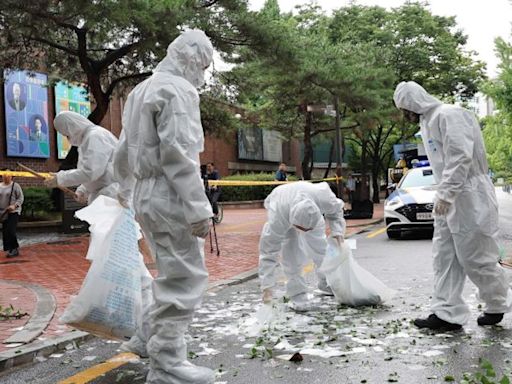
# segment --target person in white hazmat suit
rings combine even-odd
[[[305,182],[296,182],[276,187],[265,200],[264,205],[267,210],[268,219],[263,228],[260,240],[259,275],[264,302],[270,302],[273,296],[273,289],[276,284],[276,268],[279,264],[279,256],[281,252],[281,266],[287,279],[286,290],[292,308],[298,311],[305,311],[309,309],[309,302],[307,292],[307,286],[302,271],[309,257],[315,263],[319,290],[326,294],[333,294],[328,286],[325,275],[319,270],[326,252],[327,244],[324,215],[329,224],[332,237],[337,238],[339,242],[343,242],[346,224],[343,215],[344,202],[338,199],[325,182],[316,184]]]
[[[199,170],[199,154],[203,151],[204,139],[200,116],[198,88],[204,84],[204,72],[212,62],[213,46],[203,31],[190,30],[183,33],[169,45],[166,56],[155,69],[152,76],[137,86],[128,96],[123,116],[123,130],[115,158],[115,176],[121,182],[119,202],[124,205],[130,202],[133,188],[133,204],[139,222],[156,258],[158,276],[153,283],[154,306],[150,312],[151,334],[146,348],[151,362],[146,383],[154,384],[193,383],[198,384],[214,382],[214,372],[208,368],[195,366],[187,361],[187,348],[184,336],[195,310],[200,304],[209,280],[204,259],[204,239],[209,232],[209,221],[213,214],[211,206],[205,193]]]
[[[479,297],[487,304],[484,312],[478,319],[478,325],[491,325],[499,323],[512,304],[512,297],[503,269],[498,265],[499,253],[496,237],[498,230],[498,206],[493,184],[489,177],[484,144],[479,123],[472,112],[458,106],[444,104],[429,94],[417,82],[401,82],[395,90],[394,101],[397,107],[402,110],[407,120],[420,123],[422,139],[437,183],[437,190],[434,202],[434,221],[433,256],[435,283],[431,309],[433,313],[427,319],[415,319],[415,325],[420,328],[459,330],[468,320],[469,310],[462,296],[466,276],[479,288]]]
[[[65,111],[58,114],[54,120],[54,126],[56,130],[67,138],[73,146],[77,146],[79,155],[76,169],[60,171],[44,181],[48,188],[60,187],[79,186],[75,192],[75,199],[82,203],[90,203],[100,195],[116,198],[118,191],[118,183],[114,180],[113,169],[113,159],[118,140],[113,134],[104,128],[96,125],[85,117],[75,112]]]

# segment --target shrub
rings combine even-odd
[[[22,208],[22,215],[33,219],[35,216],[35,214],[41,212],[46,213],[53,209],[53,203],[50,197],[51,190],[46,188],[34,187],[28,187],[23,189],[24,197],[24,202]]]
[[[260,200],[264,200],[277,185],[270,185],[266,186],[222,186],[222,190],[221,201],[241,201]],[[252,181],[274,181],[275,173],[251,173],[249,174],[238,174],[225,177],[221,180]],[[289,176],[289,180],[297,180],[297,178],[293,176]]]

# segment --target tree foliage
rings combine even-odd
[[[265,128],[278,129],[288,136],[302,138],[305,150],[301,173],[307,178],[310,174],[312,159],[312,138],[318,135],[333,137],[334,118],[306,112],[306,105],[330,105],[338,97],[344,130],[348,142],[359,147],[361,171],[372,173],[375,189],[378,194],[378,180],[391,162],[393,145],[413,135],[418,129],[404,124],[392,102],[393,87],[401,80],[413,80],[425,86],[430,92],[446,98],[469,98],[474,94],[483,75],[483,64],[475,61],[472,52],[465,51],[466,37],[456,27],[455,18],[434,16],[424,3],[408,3],[396,9],[355,5],[340,8],[329,17],[316,5],[299,6],[294,13],[281,13],[275,0],[268,0],[259,14],[273,37],[271,49],[261,52],[245,49],[239,52],[241,64],[229,74],[228,83],[234,84],[237,101],[258,115],[260,123]]]
[[[71,1],[53,0],[35,0],[31,1],[3,0],[0,6],[0,42],[3,48],[0,52],[0,65],[5,68],[24,68],[34,70],[40,69],[49,72],[51,77],[84,83],[92,95],[96,106],[89,118],[98,124],[107,111],[109,99],[115,91],[123,87],[131,86],[150,74],[152,70],[165,54],[168,44],[185,28],[201,28],[211,37],[214,45],[217,49],[228,54],[237,46],[250,44],[256,47],[265,41],[265,29],[252,18],[245,0],[108,0],[100,1],[78,0]]]
[[[495,173],[497,177],[503,177],[507,179],[509,183],[512,182],[512,44],[507,42],[501,38],[497,38],[495,42],[495,47],[496,53],[500,61],[498,68],[499,74],[497,78],[488,82],[483,87],[483,92],[493,99],[498,109],[497,113],[484,119],[483,123],[484,129],[483,133],[486,145],[489,163],[491,168]]]

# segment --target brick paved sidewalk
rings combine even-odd
[[[30,245],[21,248],[20,257],[11,259],[0,256],[0,306],[12,304],[17,309],[32,313],[36,304],[36,297],[29,289],[9,284],[1,280],[15,280],[39,285],[47,289],[56,299],[56,312],[45,331],[39,336],[38,340],[44,340],[71,330],[58,322],[59,318],[68,304],[72,295],[77,293],[89,267],[89,262],[85,260],[88,244],[88,236],[82,236],[59,241]],[[226,280],[257,267],[258,261],[258,243],[261,229],[266,219],[266,211],[262,209],[241,209],[237,210],[225,210],[223,222],[216,227],[221,255],[217,257],[215,251],[210,253],[210,239],[206,239],[205,249],[206,263],[210,276],[210,283]],[[0,353],[9,347],[1,343],[24,326],[28,319],[28,316],[21,319],[0,321]],[[376,205],[374,220],[352,220],[348,221],[347,235],[361,230],[366,225],[374,223],[376,219],[382,218],[382,205]],[[156,274],[152,260],[145,260],[151,272]]]

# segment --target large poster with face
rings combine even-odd
[[[91,111],[91,105],[88,96],[88,92],[84,87],[70,84],[66,82],[58,82],[55,87],[55,98],[56,114],[57,114],[63,111],[71,111],[76,112],[86,117],[88,117]],[[57,143],[58,159],[64,159],[67,155],[71,146],[71,145],[66,137],[57,132]]]
[[[6,128],[7,156],[20,157],[49,158],[48,101],[47,75],[34,72],[4,70],[4,95]]]

